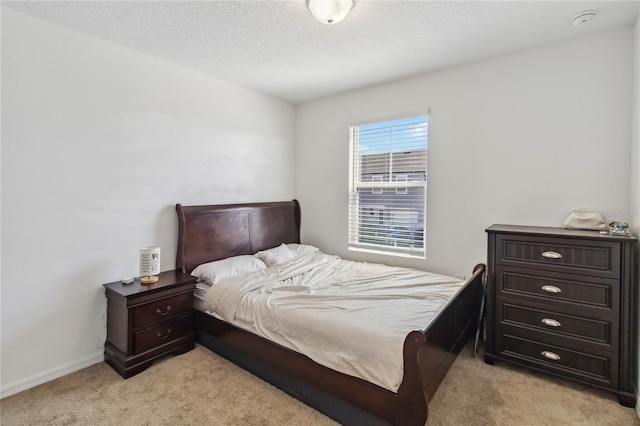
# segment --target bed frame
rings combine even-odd
[[[307,357],[222,321],[198,310],[194,310],[194,325],[197,341],[207,347],[341,423],[349,425],[425,425],[428,412],[428,404],[458,353],[476,329],[482,293],[482,277],[486,265],[478,264],[461,292],[424,328],[412,331],[405,337],[403,350],[404,366],[403,380],[397,394],[361,379],[343,374],[318,364]],[[238,255],[251,254],[286,243],[300,243],[300,207],[297,200],[283,202],[195,206],[176,205],[179,222],[179,234],[176,268],[189,273],[199,264]]]

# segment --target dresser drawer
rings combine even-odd
[[[618,280],[614,280],[595,277],[579,276],[548,272],[534,269],[525,269],[512,267],[496,266],[495,273],[496,296],[524,298],[531,301],[559,306],[589,309],[595,312],[617,315],[619,311],[620,293],[620,284]]]
[[[593,241],[576,239],[510,235],[496,235],[496,245],[499,249],[496,254],[496,264],[524,267],[542,267],[546,270],[618,279],[620,271],[620,246],[617,242],[603,241]]]
[[[174,296],[154,301],[134,308],[134,328],[139,329],[144,328],[164,320],[190,312],[192,305],[192,291]]]
[[[135,353],[138,354],[165,344],[185,336],[192,331],[191,316],[192,315],[188,314],[183,316],[162,322],[154,326],[135,333]]]
[[[502,334],[499,338],[498,352],[501,358],[507,359],[535,368],[605,387],[614,388],[618,386],[617,370],[618,372],[617,354],[593,351],[587,352],[569,349],[507,334]]]
[[[595,317],[584,317],[579,314],[572,314],[566,311],[561,313],[543,305],[522,305],[517,301],[498,298],[496,305],[499,333],[509,331],[519,335],[528,336],[536,340],[567,346],[588,348],[592,345],[600,349],[612,351],[616,350],[618,346],[618,319],[605,316]]]

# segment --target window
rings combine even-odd
[[[428,115],[411,117],[357,125],[349,128],[350,157],[349,205],[349,218],[348,233],[349,249],[419,257],[425,257],[425,236],[427,173]]]
[[[371,193],[374,194],[379,194],[377,195],[383,194],[383,188],[379,187],[372,187],[371,189]],[[381,175],[372,175],[371,177],[371,181],[374,182],[383,182],[383,176]]]
[[[395,193],[401,195],[407,195],[408,193],[408,189],[405,185],[404,187],[396,187],[395,189]],[[396,182],[408,182],[408,175],[404,174],[405,175],[396,175],[395,178]]]

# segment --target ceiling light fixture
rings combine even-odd
[[[308,6],[312,14],[319,22],[330,25],[340,22],[348,15],[353,5],[353,0],[308,0]]]

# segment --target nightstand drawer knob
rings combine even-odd
[[[544,291],[550,293],[561,293],[562,291],[561,289],[555,286],[551,285],[544,285],[540,288]]]
[[[560,356],[553,352],[549,351],[543,351],[542,350],[541,355],[550,360],[557,361],[561,360],[560,359]]]
[[[544,324],[551,327],[560,327],[561,325],[561,323],[553,319],[548,318],[544,318],[540,321]]]
[[[161,338],[162,339],[167,339],[171,333],[171,328],[169,328],[168,327],[167,332],[164,336],[160,334],[160,332],[157,333],[157,337]]]
[[[542,256],[549,259],[561,259],[562,257],[563,256],[559,253],[554,251],[546,251],[542,253]]]
[[[167,310],[163,312],[159,309],[160,308],[156,309],[156,313],[162,316],[167,315],[171,309],[171,305],[168,305],[166,309]]]

